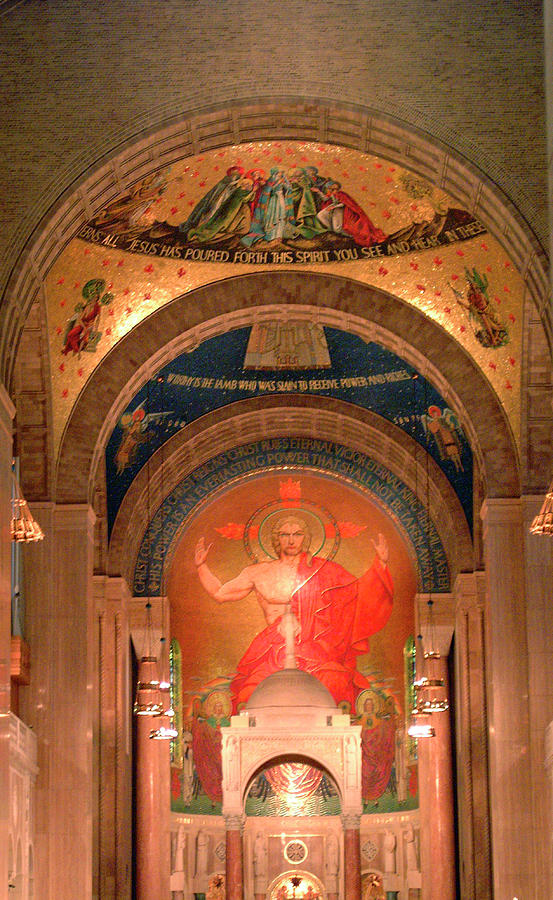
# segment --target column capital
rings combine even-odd
[[[498,525],[519,524],[521,520],[522,502],[520,497],[514,498],[486,498],[481,506],[480,517],[485,525]]]
[[[343,813],[341,816],[342,825],[344,830],[359,830],[361,822],[361,815],[356,813]]]
[[[92,507],[88,504],[56,504],[53,508],[53,518],[54,528],[58,530],[68,530],[73,531],[77,529],[88,530],[92,531],[96,519],[96,515]]]
[[[245,820],[245,815],[228,814],[224,816],[225,827],[226,831],[239,831],[242,835],[244,830]]]
[[[476,609],[483,610],[485,603],[486,579],[486,574],[483,570],[469,573],[461,573],[456,577],[454,585],[453,594],[455,601],[455,612],[467,612],[472,609]]]
[[[119,576],[114,577],[105,575],[93,575],[93,591],[97,607],[101,607],[104,603],[110,601],[128,605],[131,595],[129,588],[126,581],[123,577]]]

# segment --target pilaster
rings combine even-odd
[[[131,888],[131,873],[130,869],[132,828],[131,814],[132,792],[131,776],[132,764],[131,740],[132,730],[132,693],[130,651],[129,606],[130,595],[125,579],[94,576],[93,583],[95,606],[95,667],[97,686],[93,711],[96,755],[94,769],[95,793],[97,800],[95,831],[94,890],[103,900],[129,900]]]
[[[360,825],[361,819],[360,815],[349,813],[343,813],[342,818],[344,841],[344,900],[361,900],[361,864],[360,841]]]
[[[457,746],[457,786],[461,895],[468,900],[490,900],[492,892],[491,855],[490,839],[487,718],[485,670],[484,616],[485,598],[485,573],[477,572],[458,575],[454,586],[455,608],[455,659],[456,685],[455,706]]]
[[[529,526],[544,500],[540,497],[522,497],[525,561],[526,634],[528,649],[528,698],[530,729],[530,748],[529,763],[533,804],[531,837],[535,862],[536,900],[547,900],[552,896],[553,884],[553,859],[542,836],[551,833],[553,826],[553,811],[548,801],[548,786],[543,761],[544,735],[553,715],[553,543],[550,536],[529,534]]]
[[[486,573],[486,616],[485,629],[490,789],[490,808],[494,897],[536,897],[535,851],[532,830],[533,806],[530,752],[528,653],[525,597],[523,520],[521,500],[516,499],[487,499],[482,508]]]
[[[32,510],[46,535],[43,542],[25,548],[24,568],[27,603],[26,632],[31,651],[31,682],[21,693],[24,720],[34,728],[38,740],[37,819],[35,849],[36,884],[40,886],[41,900],[55,900],[59,897],[79,896],[83,900],[92,897],[93,797],[93,755],[94,624],[92,586],[93,535],[94,513],[88,505],[56,506],[52,504],[34,504]]]

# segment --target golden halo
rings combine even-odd
[[[244,532],[244,547],[249,557],[256,562],[278,559],[272,543],[272,532],[277,520],[287,518],[295,518],[305,526],[311,535],[311,540],[308,549],[310,554],[326,560],[334,558],[340,543],[340,534],[336,520],[324,507],[303,498],[299,501],[281,500],[272,501],[255,511],[246,524]]]
[[[203,702],[203,711],[207,718],[215,715],[215,707],[218,702],[222,703],[223,718],[229,718],[231,711],[231,700],[229,692],[214,690],[209,693],[209,694]]]
[[[364,711],[364,704],[367,699],[372,699],[374,705],[373,714],[377,715],[380,711],[382,703],[382,698],[380,694],[371,687],[360,692],[357,697],[355,703],[357,715],[363,715]]]

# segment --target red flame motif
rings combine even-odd
[[[292,481],[291,477],[285,482],[280,482],[279,490],[280,496],[282,500],[299,500],[301,497],[301,486],[299,481]]]
[[[344,522],[339,522],[338,526],[341,537],[346,538],[351,538],[355,537],[366,529],[367,525],[359,525],[352,522],[346,521]]]
[[[215,529],[223,537],[230,540],[239,540],[243,538],[245,528],[244,524],[229,522],[224,525]]]

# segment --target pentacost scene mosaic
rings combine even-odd
[[[436,187],[388,161],[345,148],[301,142],[262,142],[226,147],[182,160],[141,180],[101,209],[78,233],[51,268],[46,285],[54,406],[55,440],[58,445],[72,407],[88,377],[106,353],[140,321],[175,298],[187,294],[215,280],[266,269],[296,268],[306,271],[338,273],[391,293],[425,313],[449,332],[477,362],[499,396],[517,436],[519,413],[517,402],[520,368],[522,280],[503,250],[473,215]],[[266,296],[259,303],[278,303],[278,297]]]

